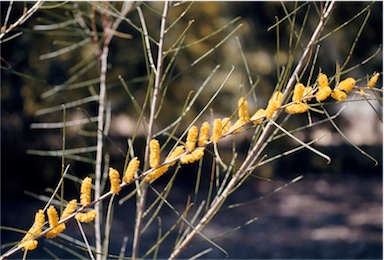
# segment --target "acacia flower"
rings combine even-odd
[[[113,194],[117,194],[119,193],[121,189],[120,184],[121,183],[120,176],[119,172],[115,169],[111,167],[109,169],[109,177],[111,186],[110,190]]]
[[[150,153],[149,164],[151,168],[156,168],[159,166],[160,162],[160,146],[158,140],[154,139],[153,138],[150,142]]]
[[[261,109],[258,109],[255,113],[250,119],[253,123],[255,125],[261,122],[265,116],[266,115],[266,111],[264,109],[260,108]]]
[[[181,163],[184,164],[192,163],[196,161],[201,159],[204,155],[204,152],[205,148],[203,147],[199,147],[197,148],[189,154],[183,156],[180,160]]]
[[[380,73],[375,73],[374,77],[373,75],[372,77],[369,81],[367,85],[369,88],[373,88],[376,84],[380,75]]]
[[[52,228],[52,230],[47,233],[46,236],[48,238],[53,238],[57,236],[60,232],[56,232],[59,231],[54,229],[58,226],[59,217],[57,211],[53,205],[52,205],[48,208],[47,212],[48,220],[50,228]]]
[[[181,146],[177,146],[174,150],[166,159],[168,161],[170,161],[176,158],[182,154],[184,153],[184,146],[180,145]],[[173,166],[176,162],[175,160],[174,162],[172,162],[168,165]]]
[[[305,89],[305,86],[301,83],[299,83],[295,85],[294,89],[293,98],[292,96],[292,101],[296,102],[300,102],[302,101]]]
[[[196,145],[196,143],[198,135],[198,128],[196,126],[192,126],[188,131],[187,137],[186,140],[186,144],[185,144],[188,151],[193,151],[195,149]]]
[[[81,192],[80,199],[81,205],[84,206],[88,205],[91,201],[91,192],[92,180],[90,177],[86,177],[82,182],[81,188],[80,191]]]
[[[248,109],[248,104],[247,100],[245,100],[242,96],[238,101],[238,113],[239,119],[242,124],[248,123],[250,120]]]
[[[162,175],[168,171],[168,164],[161,166],[155,169],[146,176],[145,179],[146,182],[150,182],[155,180],[162,176]]]
[[[130,183],[134,178],[134,176],[140,164],[140,160],[139,162],[138,157],[134,157],[129,163],[126,170],[122,180],[126,183]]]
[[[332,90],[329,86],[325,86],[321,88],[319,88],[319,89],[316,93],[316,99],[319,103],[320,102],[326,99],[331,95],[332,91]]]
[[[222,128],[221,135],[226,134],[229,130],[230,129],[232,124],[229,117],[226,117],[222,119],[221,122]]]
[[[79,221],[79,222],[86,223],[93,221],[95,218],[97,213],[96,210],[92,210],[90,211],[85,213],[81,213],[81,212],[76,214],[75,217],[75,219]]]
[[[328,79],[326,75],[322,73],[319,73],[317,80],[319,87],[319,88],[326,87],[328,86],[329,88],[329,84]]]
[[[308,105],[306,103],[300,102],[299,103],[295,103],[290,105],[285,108],[285,111],[290,114],[298,114],[306,112],[308,109]]]
[[[345,100],[347,96],[346,92],[343,91],[339,89],[334,89],[336,90],[333,90],[331,94],[332,98],[339,101],[343,101]]]
[[[272,118],[273,115],[276,110],[281,107],[282,96],[283,96],[281,92],[280,91],[276,91],[272,96],[268,102],[267,108],[265,109],[266,113],[266,118]]]
[[[347,93],[353,89],[356,84],[356,83],[355,79],[350,77],[351,78],[344,79],[346,80],[341,81],[337,87],[337,89],[345,91]]]
[[[217,143],[220,139],[222,132],[222,123],[221,119],[215,119],[213,125],[213,132],[211,138],[210,138],[213,143]]]
[[[62,214],[60,218],[60,220],[62,220],[66,218],[72,214],[76,209],[77,205],[77,201],[76,199],[72,199],[67,205]],[[59,234],[66,230],[66,224],[64,223],[62,223],[58,225],[46,234],[46,237],[49,238],[54,238]],[[49,212],[47,212],[49,219]],[[53,216],[54,218],[54,214],[53,212]]]
[[[23,238],[20,243],[20,246],[23,247],[23,250],[33,250],[37,247],[38,241],[33,239],[35,237],[41,233],[45,220],[45,218],[44,211],[40,209],[35,215],[35,217],[34,222],[32,226],[27,232]]]
[[[204,122],[201,127],[198,141],[198,146],[203,146],[208,142],[209,136],[210,126],[208,122]]]

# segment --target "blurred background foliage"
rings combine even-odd
[[[85,2],[49,3],[24,24],[13,31],[24,33],[9,41],[1,43],[1,128],[2,164],[2,197],[15,196],[26,189],[38,192],[43,188],[56,185],[60,170],[60,159],[25,154],[28,149],[61,150],[62,130],[36,130],[29,128],[32,123],[62,122],[63,118],[62,111],[45,115],[35,116],[41,109],[84,98],[98,92],[99,67],[97,57],[100,38],[93,42],[78,22],[79,17],[91,28],[92,5]],[[218,63],[222,66],[209,83],[204,93],[182,121],[181,132],[203,107],[225,78],[231,66],[235,65],[235,71],[211,107],[215,117],[230,116],[236,108],[238,97],[251,90],[236,36],[240,42],[255,82],[259,81],[254,91],[256,98],[248,97],[251,113],[264,106],[274,89],[277,81],[277,66],[282,67],[288,62],[290,25],[286,19],[279,27],[280,53],[277,65],[276,52],[276,29],[266,30],[286,15],[284,9],[291,11],[302,4],[293,2],[181,2],[170,10],[168,23],[176,19],[187,9],[186,13],[166,35],[165,50],[169,49],[187,27],[193,21],[183,40],[183,45],[192,45],[179,51],[173,67],[165,80],[167,98],[156,121],[156,129],[161,129],[175,120],[180,114],[190,91],[196,91]],[[107,98],[110,103],[112,116],[110,134],[111,140],[106,143],[111,156],[121,161],[125,158],[120,152],[127,149],[126,139],[134,134],[136,123],[139,116],[118,77],[123,78],[138,104],[143,104],[148,83],[142,36],[131,24],[140,26],[139,17],[134,7],[141,4],[149,34],[157,40],[162,2],[134,3],[128,17],[130,22],[123,22],[111,44],[107,80]],[[316,65],[315,74],[321,69],[328,75],[335,74],[336,62],[344,63],[366,14],[360,16],[320,43],[320,54]],[[383,24],[382,1],[372,5],[370,17],[358,41],[348,67],[358,64],[377,51],[382,43]],[[356,126],[369,125],[365,133],[358,132],[364,139],[357,142],[361,145],[369,145],[368,150],[381,158],[382,130],[382,124],[370,109],[368,115],[352,109],[359,119],[347,113],[337,120],[345,131]],[[371,3],[367,2],[338,2],[324,34],[338,27]],[[67,148],[95,145],[95,124],[88,124],[82,127],[67,127]],[[306,43],[317,23],[319,17],[317,8],[321,8],[321,3],[304,5],[297,13],[295,30],[299,30],[308,8],[310,13],[301,40]],[[341,77],[363,78],[377,71],[382,71],[382,50],[372,60]],[[97,103],[93,102],[67,111],[67,121],[97,116]],[[80,48],[49,59],[49,53],[80,42],[85,42]],[[9,21],[15,21],[21,14],[24,7],[33,3],[15,2]],[[333,171],[324,163],[316,169],[318,159],[308,160],[308,167],[304,167],[305,171]],[[291,122],[300,126],[307,121],[306,115],[298,115]],[[58,24],[67,25],[53,30],[41,30],[43,25]],[[95,24],[100,37],[102,33],[102,20],[96,17]],[[286,171],[296,169],[286,160],[280,160]],[[191,64],[214,47],[214,51],[192,67]],[[305,140],[313,139],[313,132],[307,131],[300,136]],[[1,2],[1,17],[5,15],[9,2]],[[362,157],[365,166],[372,163],[356,151],[352,156]],[[245,134],[239,141],[240,148],[248,142]],[[343,144],[340,140],[330,139],[327,144]],[[211,121],[211,115],[208,111],[201,119]],[[73,171],[81,177],[89,173],[78,171],[72,167]],[[317,129],[323,132],[334,131],[330,125],[325,129]],[[225,42],[216,48],[220,41],[233,33]],[[119,8],[122,2],[112,2],[112,6]],[[341,106],[337,103],[331,111],[335,112]],[[109,3],[95,2],[99,7]],[[338,152],[330,150],[330,154],[337,156]],[[266,176],[273,170],[265,168]],[[206,36],[210,36],[205,41],[197,42]],[[289,150],[289,143],[285,139],[284,144]],[[322,116],[312,113],[314,119]],[[276,149],[282,152],[279,142]],[[382,86],[381,77],[377,86]],[[377,172],[379,168],[368,168]],[[81,88],[81,82],[88,82]],[[36,183],[32,188],[30,182]]]

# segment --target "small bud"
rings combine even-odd
[[[375,73],[375,74],[369,81],[367,85],[369,88],[373,88],[376,84],[380,75],[380,73]]]

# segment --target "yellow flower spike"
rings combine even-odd
[[[294,89],[293,98],[292,96],[292,101],[296,102],[300,102],[302,101],[305,89],[305,86],[301,83],[299,83],[295,85]]]
[[[243,120],[239,119],[230,127],[229,131],[231,132],[232,130],[234,134],[235,132],[235,134],[240,132],[242,129],[243,128],[239,126],[245,125],[244,124]]]
[[[121,183],[120,176],[119,172],[115,169],[111,167],[109,169],[109,177],[111,186],[110,190],[113,194],[117,194],[119,193],[121,189],[120,184]]]
[[[70,201],[69,202],[63,212],[60,218],[60,220],[64,219],[68,217],[70,215],[76,210],[77,205],[77,201],[78,200],[74,199]]]
[[[54,206],[51,205],[48,209],[47,212],[48,220],[50,228],[53,228],[57,226],[58,224],[59,218],[58,213]]]
[[[96,214],[96,210],[92,210],[90,211],[85,213],[81,213],[81,212],[76,214],[75,217],[75,219],[79,221],[79,222],[86,223],[93,221],[95,219],[97,212]]]
[[[329,86],[328,78],[325,74],[321,73],[319,73],[317,80],[319,87],[320,88],[326,87]]]
[[[196,126],[192,126],[188,131],[186,142],[186,147],[188,151],[193,151],[195,149],[196,145],[196,143],[198,135],[198,128]]]
[[[150,182],[155,180],[162,176],[162,175],[168,171],[168,164],[161,166],[158,168],[157,168],[148,174],[145,178],[146,183],[147,182]]]
[[[210,138],[213,143],[217,143],[220,139],[222,132],[222,123],[221,119],[215,119],[213,125],[213,132],[211,138]]]
[[[199,160],[204,156],[204,152],[205,148],[203,147],[199,147],[195,149],[191,154],[194,159],[194,161],[198,161]]]
[[[37,246],[38,242],[35,240],[33,240],[33,238],[40,234],[42,231],[45,220],[45,218],[44,211],[40,209],[35,215],[35,217],[34,222],[32,226],[27,232],[21,241],[20,246],[23,247],[23,250],[34,250]]]
[[[242,96],[238,101],[238,113],[239,119],[242,124],[248,123],[250,120],[248,109],[248,104],[247,100],[245,100]]]
[[[150,142],[150,153],[149,164],[151,168],[156,168],[159,166],[160,162],[160,146],[158,140],[154,139],[153,138]]]
[[[77,205],[77,201],[76,199],[72,199],[67,205],[62,214],[60,218],[60,220],[62,220],[66,218],[72,214],[76,209]],[[62,223],[58,225],[46,234],[46,237],[49,238],[54,238],[61,233],[66,230],[66,224],[64,223]],[[52,214],[51,218],[55,217],[54,216],[54,212],[52,209],[52,212],[47,211],[48,217],[49,219],[50,214]],[[50,222],[50,226],[51,226],[51,222],[49,221]]]
[[[291,104],[285,108],[285,111],[290,114],[298,114],[306,112],[308,109],[308,105],[305,103],[301,102],[299,103]]]
[[[184,164],[192,163],[196,161],[201,159],[204,155],[204,152],[205,148],[203,147],[198,147],[191,153],[183,156],[180,160],[181,163]]]
[[[46,236],[48,238],[52,238],[56,237],[58,233],[55,230],[55,229],[58,225],[59,217],[57,212],[54,206],[50,206],[47,211],[48,220],[50,228],[52,228],[52,230],[47,233]]]
[[[281,92],[280,91],[276,91],[272,96],[268,102],[267,108],[265,109],[266,113],[266,118],[272,118],[273,115],[276,110],[281,107],[282,96],[283,96]]]
[[[265,116],[266,115],[266,111],[265,110],[261,108],[262,109],[258,109],[255,113],[250,119],[253,123],[255,125],[261,122]]]
[[[203,146],[208,142],[209,136],[210,126],[208,122],[204,122],[201,127],[198,141],[198,146]]]
[[[332,91],[332,90],[329,86],[325,86],[325,87],[319,89],[317,93],[316,91],[316,99],[319,103],[320,102],[326,99],[331,95]]]
[[[138,159],[138,157],[134,157],[129,163],[126,170],[124,175],[122,179],[122,181],[126,183],[130,183],[134,178],[134,176],[140,164],[140,162]]]
[[[342,90],[348,93],[350,91],[354,88],[356,84],[356,80],[355,79],[350,77],[351,78],[344,79],[346,80],[341,81],[337,87],[337,89]]]
[[[221,122],[222,128],[221,135],[223,135],[227,133],[231,127],[232,124],[229,117],[226,117],[222,119]]]
[[[306,86],[308,87],[305,87],[303,96],[303,100],[306,101],[311,101],[312,99],[312,98],[308,96],[312,95],[313,88],[310,86]]]
[[[376,84],[380,75],[380,73],[375,73],[374,77],[373,75],[372,77],[369,81],[367,85],[369,88],[373,88]]]
[[[165,159],[168,161],[170,161],[176,158],[182,154],[183,152],[184,154],[184,146],[177,146],[173,152]],[[176,162],[175,160],[174,162],[172,162],[168,165],[173,166]]]
[[[23,249],[23,250],[27,250],[31,251],[37,248],[38,242],[37,240],[28,240],[30,241],[26,241],[22,243]]]
[[[81,188],[80,191],[81,192],[80,199],[81,205],[84,206],[88,205],[91,201],[91,192],[92,180],[90,177],[86,177],[82,182]]]
[[[344,91],[337,89],[336,89],[332,91],[331,96],[334,99],[340,101],[344,101],[346,99],[347,95]]]

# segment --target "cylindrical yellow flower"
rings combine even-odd
[[[149,163],[151,168],[155,168],[159,166],[160,162],[160,145],[158,141],[159,140],[153,139],[150,142],[150,148]]]
[[[347,95],[344,91],[337,89],[336,89],[332,91],[331,97],[336,100],[340,101],[344,101],[346,99]]]
[[[180,160],[181,163],[184,164],[192,163],[196,161],[201,159],[204,155],[204,152],[205,148],[203,147],[198,147],[191,153],[183,156]]]
[[[375,74],[369,81],[367,85],[369,88],[373,88],[376,84],[380,75],[380,73],[375,73]]]
[[[174,150],[166,159],[168,161],[170,161],[176,158],[182,154],[184,153],[184,146],[180,145],[181,146],[177,146]],[[175,160],[174,162],[172,162],[168,165],[173,166],[176,162]]]
[[[213,132],[211,138],[210,138],[213,143],[217,143],[220,139],[222,132],[222,124],[221,119],[215,119],[213,125]]]
[[[320,102],[326,99],[331,95],[332,91],[332,89],[328,86],[327,86],[320,88],[316,93],[316,99],[319,103]]]
[[[193,151],[195,149],[196,145],[196,143],[198,135],[198,128],[196,126],[192,126],[188,131],[186,142],[186,144],[185,144],[188,151]]]
[[[60,220],[64,219],[68,217],[70,215],[76,210],[77,205],[77,201],[78,200],[74,199],[70,201],[69,202],[63,212],[60,218]]]
[[[221,122],[222,128],[221,135],[223,135],[227,133],[231,127],[232,124],[229,117],[226,117],[222,119]]]
[[[53,228],[57,226],[58,225],[59,217],[57,211],[53,205],[52,205],[48,208],[47,212],[48,220],[50,228]]]
[[[119,172],[115,169],[111,167],[109,169],[109,177],[111,186],[110,190],[113,194],[117,194],[119,193],[121,189],[120,184],[121,183],[120,176]]]
[[[294,89],[293,98],[292,96],[292,101],[296,102],[300,102],[302,101],[305,89],[305,86],[301,83],[299,83],[295,85]]]
[[[308,105],[305,103],[301,102],[299,103],[291,104],[285,108],[285,111],[290,114],[298,114],[306,112],[308,109]]]
[[[134,157],[129,163],[126,170],[122,180],[126,183],[130,183],[134,178],[134,176],[140,164],[140,160],[139,162],[138,157]]]
[[[37,248],[38,242],[37,240],[29,240],[24,242],[20,245],[23,247],[23,250],[27,250],[31,251]]]
[[[322,73],[319,73],[317,80],[319,87],[320,88],[329,86],[329,84],[328,79],[326,75]]]
[[[51,229],[50,231],[46,233],[46,237],[49,238],[54,238],[63,231],[66,229],[64,228],[66,228],[64,223],[60,225],[58,223],[59,219],[58,214],[54,206],[50,206],[47,211],[48,221]]]
[[[266,118],[272,118],[273,115],[276,110],[281,107],[282,96],[283,96],[281,92],[280,91],[276,91],[272,96],[268,102],[267,108],[265,109],[266,113]]]
[[[198,141],[198,146],[203,146],[208,142],[209,136],[210,126],[208,122],[204,122],[201,127]]]
[[[238,101],[238,112],[239,120],[240,120],[242,124],[248,123],[250,120],[249,112],[248,111],[248,104],[247,100],[245,100],[242,96]]]
[[[168,171],[168,164],[161,166],[157,168],[151,172],[145,177],[145,181],[148,182],[154,181],[155,180],[162,176],[162,175]]]
[[[250,120],[252,121],[254,125],[255,125],[261,122],[265,116],[266,115],[266,111],[265,110],[261,108],[260,110],[259,108],[251,118]]]
[[[66,218],[72,214],[76,209],[77,205],[77,201],[76,199],[72,199],[67,205],[60,218],[60,220],[62,220]],[[54,238],[61,233],[66,230],[66,225],[65,223],[61,223],[48,232],[47,231],[46,237],[49,238]],[[50,215],[51,213],[51,219],[54,219],[54,212],[52,209],[52,212],[47,211],[48,216],[49,220],[50,220]],[[50,221],[49,221],[51,228],[52,226],[51,221]]]
[[[97,213],[96,210],[92,210],[90,211],[85,213],[81,213],[81,212],[76,214],[75,217],[75,219],[79,221],[79,222],[86,223],[93,221],[95,218]]]
[[[90,177],[86,177],[82,182],[81,188],[80,191],[81,192],[80,199],[81,205],[84,206],[88,205],[91,201],[91,192],[92,180]]]
[[[33,240],[33,238],[40,234],[42,231],[43,226],[45,221],[45,218],[44,211],[40,209],[35,215],[35,217],[34,222],[32,226],[25,235],[21,241],[20,246],[22,246],[24,251],[25,250],[34,250],[37,246],[38,243],[37,240]]]
[[[337,89],[342,90],[348,93],[348,92],[352,90],[356,84],[356,80],[355,79],[350,77],[351,78],[344,79],[346,80],[341,81],[337,87]]]

